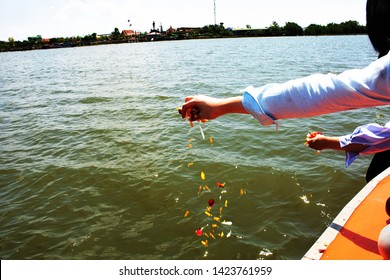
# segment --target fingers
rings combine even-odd
[[[189,102],[191,100],[195,98],[193,96],[189,96],[185,98],[185,102]]]
[[[182,107],[182,108],[179,112],[182,116],[182,118],[189,118],[190,121],[194,121],[198,119],[199,117],[199,109],[197,109],[197,103],[195,98],[191,96],[190,97],[186,97],[185,102]]]
[[[198,96],[189,96],[185,98],[185,102],[182,107],[180,111],[182,118],[185,118],[192,122],[195,121],[200,121],[205,122],[209,115],[210,108],[209,103],[208,105],[209,100],[206,96],[200,95]]]

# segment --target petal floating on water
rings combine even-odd
[[[202,170],[201,175],[201,179],[204,180],[206,179],[206,176],[204,172]]]
[[[201,241],[202,245],[205,245],[203,246],[208,247],[208,240],[203,240],[205,241]]]
[[[188,167],[190,167],[194,165],[193,161],[192,163],[191,161],[189,164],[188,162]]]
[[[213,138],[211,136],[209,139],[211,146],[213,143]]]
[[[189,217],[187,216],[191,213],[187,210],[184,215],[184,218]]]
[[[220,222],[220,218],[218,217],[213,217],[213,218],[215,221]]]
[[[196,230],[195,233],[197,236],[202,236],[203,234],[203,232],[201,228],[200,228]]]
[[[215,200],[214,199],[210,199],[209,201],[208,199],[208,204],[210,207],[214,206],[215,202]]]
[[[211,217],[213,215],[209,212],[207,211],[204,212],[207,216]]]
[[[223,183],[217,182],[217,186],[220,188],[224,188],[225,184],[226,183]]]
[[[232,222],[230,221],[225,221],[225,220],[222,222],[220,223],[224,225],[230,225],[228,226],[232,225]]]
[[[228,200],[225,200],[225,203],[224,205],[227,209],[228,205]]]
[[[243,189],[241,189],[240,192],[240,196],[246,195],[246,191]]]

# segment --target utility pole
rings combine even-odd
[[[214,25],[216,25],[216,0],[214,0]]]

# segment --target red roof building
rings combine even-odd
[[[122,35],[126,37],[130,37],[135,36],[140,34],[133,30],[123,30],[122,33]]]

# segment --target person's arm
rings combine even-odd
[[[348,166],[361,155],[379,153],[390,149],[390,122],[383,126],[376,124],[369,124],[357,127],[353,133],[338,137],[330,137],[319,134],[312,138],[308,137],[306,140],[306,145],[313,149],[320,150],[327,149],[342,150],[346,152],[346,159],[345,164]]]
[[[384,57],[375,61],[365,68],[346,71],[338,75],[332,74],[318,74],[290,81],[280,84],[271,84],[258,88],[250,87],[245,90],[244,95],[243,103],[246,109],[263,125],[269,125],[280,119],[297,118],[302,118],[367,107],[381,106],[390,104],[390,53]]]
[[[342,150],[342,151],[359,153],[361,152],[367,148],[367,145],[361,144],[352,143],[345,146],[341,147],[340,142],[340,137],[334,137],[322,135],[316,135],[315,137],[311,138],[307,138],[306,143],[307,146],[318,151],[327,149],[338,150]]]
[[[239,113],[250,114],[254,117],[263,125],[275,124],[277,119],[302,118],[361,108],[388,105],[390,104],[390,53],[374,62],[364,69],[346,71],[339,75],[329,74],[325,75],[319,74],[286,82],[281,84],[269,84],[259,88],[249,87],[245,90],[243,96],[223,99],[219,99],[206,96],[187,97],[182,109],[182,116],[186,118],[186,110],[192,107],[198,110],[200,119],[214,119],[227,113]]]
[[[196,96],[192,97],[187,97],[183,106],[182,105],[181,113],[183,118],[188,118],[187,111],[193,108],[197,109],[198,113],[195,120],[194,116],[190,115],[190,121],[203,120],[211,120],[219,117],[226,114],[237,113],[244,114],[248,114],[242,104],[242,96],[239,96],[227,98],[216,98],[205,96]]]

